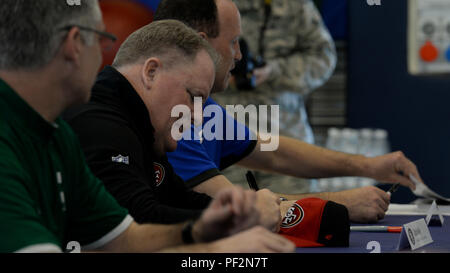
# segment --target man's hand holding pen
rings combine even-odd
[[[260,223],[265,227],[270,230],[274,232],[278,232],[282,219],[280,212],[280,207],[281,199],[274,194],[270,190],[266,189],[259,190],[256,180],[252,172],[248,171],[246,175],[247,181],[249,185],[250,189],[255,190],[257,195],[257,203],[256,207],[260,212]]]

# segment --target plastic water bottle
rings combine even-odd
[[[386,154],[390,152],[390,146],[388,140],[388,134],[386,130],[382,129],[378,129],[374,131],[373,147],[371,156],[378,156]]]
[[[333,127],[328,129],[328,133],[326,145],[326,148],[332,150],[339,150],[341,146],[341,140],[342,142],[341,135],[341,131],[337,128]]]
[[[364,155],[365,156],[369,156],[372,148],[372,141],[374,133],[375,132],[371,129],[367,128],[364,128],[360,130],[358,146],[358,154]]]
[[[374,130],[373,130],[369,128],[364,128],[360,130],[360,136],[359,134],[360,139],[358,149],[358,153],[365,156],[369,157],[373,155],[373,150]],[[359,177],[357,180],[357,186],[355,187],[362,187],[374,185],[376,182],[374,179],[366,177]]]
[[[355,154],[357,153],[358,145],[358,134],[357,130],[348,128],[344,128],[342,132],[342,147],[341,151],[346,153]]]
[[[373,131],[372,136],[372,143],[371,147],[367,152],[366,156],[370,157],[374,157],[386,154],[390,152],[390,147],[388,139],[388,134],[386,130],[382,129],[377,129]],[[360,182],[360,186],[365,186],[374,185],[378,182],[376,180],[369,178],[361,178],[359,184]]]
[[[358,150],[359,140],[359,135],[357,130],[349,128],[345,128],[342,133],[343,137],[342,152],[348,153],[351,154],[357,154]],[[342,183],[336,183],[340,186],[339,190],[344,190],[357,187],[357,183],[358,179],[357,177],[342,177],[341,179]]]
[[[365,128],[358,130],[348,128],[340,129],[333,127],[328,129],[328,134],[326,144],[327,149],[353,154],[360,154],[369,157],[379,156],[390,152],[390,148],[387,131],[383,129],[375,129]],[[322,191],[337,191],[359,187],[362,187],[376,184],[378,182],[373,179],[365,177],[336,177],[332,178],[319,179],[318,183],[319,189]]]

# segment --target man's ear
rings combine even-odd
[[[198,32],[198,33],[203,39],[208,40],[208,35],[204,32]]]
[[[150,57],[152,58],[147,59],[144,64],[142,68],[142,72],[141,76],[142,82],[145,88],[149,90],[150,90],[157,76],[157,74],[162,68],[162,63],[160,59],[155,57]]]
[[[62,44],[62,53],[65,61],[71,63],[72,63],[79,67],[80,65],[80,59],[82,47],[82,41],[80,32],[79,28],[75,27],[74,27],[72,28],[71,28]]]

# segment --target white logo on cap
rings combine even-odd
[[[294,226],[298,224],[303,220],[304,216],[304,211],[302,207],[296,203],[294,203],[288,210],[282,222],[281,227],[284,228],[289,228]]]

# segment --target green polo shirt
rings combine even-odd
[[[94,177],[87,166],[77,139],[68,125],[60,117],[52,124],[48,123],[4,82],[0,78],[0,252],[27,251],[65,250],[68,242],[75,241],[89,249],[100,247],[122,233],[132,221],[126,209],[120,207],[116,201],[105,189],[101,181]]]

